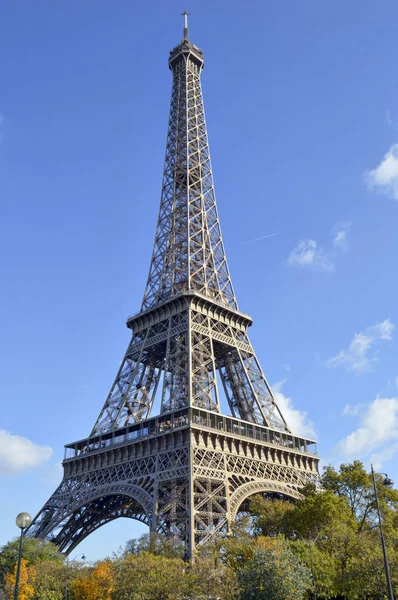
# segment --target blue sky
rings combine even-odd
[[[0,299],[0,394],[2,406],[0,429],[0,544],[17,534],[13,517],[23,509],[35,515],[60,481],[64,444],[88,435],[98,415],[130,338],[124,319],[139,308],[147,276],[158,210],[171,83],[167,62],[169,49],[181,39],[182,9],[189,9],[191,39],[204,50],[206,64],[202,79],[219,212],[231,274],[241,310],[254,316],[251,341],[292,429],[317,436],[322,463],[337,464],[359,458],[369,465],[371,460],[398,482],[398,342],[397,271],[398,167],[397,2],[351,1],[347,3],[311,0],[287,3],[222,1],[194,3],[162,2],[96,1],[9,0],[0,4],[0,50],[3,60],[0,94],[0,273],[2,288]],[[91,561],[109,553],[146,529],[133,521],[119,520],[102,528],[79,546]]]

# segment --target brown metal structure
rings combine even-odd
[[[66,446],[63,481],[34,520],[28,535],[53,540],[66,554],[95,529],[120,516],[135,518],[146,523],[151,530],[178,537],[185,543],[187,554],[192,556],[195,546],[227,533],[245,499],[256,493],[280,494],[293,498],[300,498],[299,490],[307,481],[317,481],[318,475],[315,442],[292,434],[271,392],[247,334],[252,318],[239,311],[227,264],[217,211],[200,79],[204,61],[202,51],[189,40],[187,18],[186,12],[183,41],[170,52],[169,64],[173,77],[171,103],[161,201],[150,270],[140,312],[127,320],[132,337],[116,378],[89,438]],[[221,415],[220,404],[221,388],[229,404],[231,416]],[[161,415],[150,417],[156,393],[161,395]]]

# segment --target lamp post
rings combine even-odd
[[[316,542],[320,536],[320,533],[316,536],[314,540],[307,540],[298,530],[293,530],[289,537],[293,540],[297,538],[298,534],[302,540],[308,544],[310,551],[310,562],[312,579],[313,593],[314,599],[316,600],[317,596],[315,580],[315,575],[313,561],[312,547]],[[322,535],[321,538],[323,541],[328,539],[326,535]]]
[[[16,578],[14,592],[14,600],[18,600],[19,583],[20,575],[20,566],[22,553],[22,549],[23,535],[25,529],[28,528],[32,520],[30,515],[26,512],[22,512],[17,515],[16,520],[16,524],[21,530],[19,548],[17,568]]]
[[[378,517],[382,550],[383,551],[384,567],[386,577],[388,596],[389,600],[394,600],[393,593],[388,564],[386,547],[384,537],[382,526],[382,521],[380,511],[377,488],[375,478],[374,469],[371,463],[371,471],[376,502]],[[395,483],[388,477],[386,473],[381,473],[381,475],[385,475],[382,484],[390,489]]]
[[[80,553],[76,555],[71,559],[70,560],[67,556],[66,559],[66,574],[65,585],[64,596],[64,600],[67,600],[68,596],[68,583],[69,567],[70,563],[77,559],[75,558],[81,557],[84,562],[85,558],[85,554]]]

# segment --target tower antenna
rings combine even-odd
[[[184,40],[188,40],[188,19],[189,13],[186,11],[185,10],[182,14],[184,17],[184,21],[183,38]]]

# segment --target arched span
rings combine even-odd
[[[114,484],[99,486],[94,489],[79,489],[77,493],[71,490],[68,494],[62,493],[62,485],[48,502],[32,524],[31,528],[28,532],[28,536],[48,539],[57,545],[61,550],[67,554],[73,550],[76,545],[91,533],[106,523],[123,516],[136,519],[149,525],[152,517],[152,499],[148,492],[133,484]]]
[[[292,498],[300,500],[304,497],[294,488],[290,487],[286,484],[273,481],[254,481],[243,484],[230,496],[230,518],[232,523],[235,520],[241,504],[250,496],[260,493],[272,492],[279,493]]]
[[[141,504],[135,499],[125,495],[119,494],[109,495],[99,497],[74,512],[62,526],[53,542],[67,555],[74,550],[76,546],[92,533],[104,525],[120,517],[125,517],[141,521],[149,526],[150,521]]]

